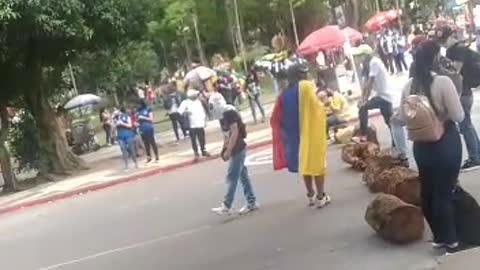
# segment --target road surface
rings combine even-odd
[[[285,172],[273,172],[269,163],[269,150],[260,149],[250,155],[249,166],[257,196],[262,206],[260,211],[244,217],[219,217],[210,213],[209,209],[219,204],[225,191],[224,178],[226,165],[218,160],[170,172],[105,190],[0,216],[0,249],[2,269],[27,270],[101,270],[105,269],[128,270],[156,270],[160,269],[177,270],[245,270],[337,269],[342,270],[405,270],[424,269],[433,263],[434,254],[427,241],[429,237],[428,231],[424,241],[409,246],[396,246],[380,240],[365,222],[363,216],[368,202],[373,198],[361,181],[361,175],[350,170],[341,162],[338,147],[330,147],[328,155],[328,168],[327,189],[333,200],[331,205],[321,210],[314,210],[306,207],[305,191],[299,177]],[[471,193],[480,199],[480,183],[477,171],[461,175],[461,181]],[[378,118],[382,142],[388,142],[388,134]],[[243,198],[238,192],[236,208],[242,207]]]

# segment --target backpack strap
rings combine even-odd
[[[426,96],[433,110],[437,116],[437,118],[439,114],[432,97],[431,94],[431,90],[429,95],[424,91],[419,91],[418,84],[413,79],[411,89],[411,94],[422,95]],[[430,86],[430,88],[432,87],[434,82],[437,77],[437,74],[434,73],[432,77],[433,78],[432,83]],[[412,91],[413,90],[415,91]]]

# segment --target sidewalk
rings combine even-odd
[[[82,156],[91,168],[72,177],[66,177],[56,182],[45,183],[24,191],[0,197],[0,214],[10,212],[24,208],[54,201],[120,184],[137,180],[165,172],[195,164],[189,140],[183,140],[177,145],[173,144],[175,140],[173,132],[169,131],[156,134],[157,142],[161,145],[160,151],[160,163],[152,165],[145,165],[145,159],[139,161],[141,165],[139,169],[123,172],[123,168],[120,151],[117,146],[104,148],[94,153],[90,153]],[[248,132],[247,143],[250,149],[254,149],[271,144],[271,132],[268,122],[251,126],[252,118],[250,110],[241,111],[243,119],[248,123]],[[207,150],[214,155],[207,159],[202,159],[199,163],[218,158],[223,144],[223,138],[217,121],[210,121],[207,127]],[[351,107],[352,115],[357,115],[358,110],[355,102],[351,101]],[[274,104],[269,104],[264,107],[269,116]],[[370,117],[379,115],[379,111],[371,111]],[[400,100],[398,95],[395,100]]]

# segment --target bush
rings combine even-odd
[[[40,165],[40,148],[38,136],[38,130],[35,121],[31,115],[31,114],[23,110],[17,112],[16,116],[12,120],[11,128],[9,136],[8,143],[12,156],[18,164],[17,170],[20,171],[37,170]]]

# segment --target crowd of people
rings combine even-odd
[[[446,248],[451,253],[459,248],[453,213],[453,192],[457,185],[460,171],[480,167],[480,141],[471,118],[473,102],[473,89],[480,85],[480,54],[470,49],[468,44],[456,38],[455,31],[447,25],[436,29],[434,34],[425,35],[415,28],[407,39],[392,27],[381,31],[373,47],[365,43],[353,48],[351,53],[359,68],[357,76],[361,78],[362,92],[358,107],[360,134],[354,141],[362,142],[367,140],[369,112],[374,109],[379,109],[390,132],[394,153],[409,167],[407,137],[413,142],[413,156],[417,165],[421,181],[421,207],[434,235],[434,248]],[[234,105],[243,92],[248,98],[254,119],[257,123],[256,106],[263,122],[267,118],[260,98],[261,90],[257,72],[253,67],[244,79],[232,72],[218,71],[210,80],[183,80],[184,99],[177,82],[171,82],[163,101],[177,140],[190,137],[195,160],[202,156],[207,157],[205,128],[208,120],[217,119],[225,137],[221,158],[229,162],[227,174],[228,191],[222,204],[211,211],[223,215],[230,214],[238,181],[242,183],[247,205],[239,211],[243,214],[259,209],[247,169],[244,164],[246,156],[246,127]],[[324,187],[326,170],[326,150],[331,128],[348,122],[350,106],[345,96],[318,80],[316,85],[307,79],[308,65],[302,58],[293,58],[286,69],[286,87],[279,93],[272,115],[271,122],[273,134],[274,169],[286,169],[303,177],[309,205],[322,208],[332,202]],[[116,140],[121,148],[126,169],[131,158],[137,167],[134,139],[137,126],[148,156],[148,162],[152,162],[151,149],[158,162],[158,151],[154,137],[153,114],[148,105],[147,96],[139,96],[139,106],[132,115],[125,107],[112,115],[102,109],[101,116],[108,142],[112,142],[112,129],[116,131]],[[410,79],[402,92],[399,108],[393,108],[393,91],[389,75],[409,70]],[[468,157],[462,166],[462,134],[468,151]],[[414,56],[412,66],[407,66],[404,55],[408,51]],[[199,64],[193,64],[191,70],[197,68]]]
[[[354,53],[358,60],[363,62],[365,81],[362,90],[362,98],[359,104],[359,114],[362,136],[358,139],[365,140],[368,117],[368,110],[379,108],[386,123],[391,132],[393,146],[405,159],[407,150],[405,128],[408,133],[408,137],[413,143],[413,153],[419,172],[421,187],[421,207],[434,236],[433,247],[438,248],[446,248],[448,252],[454,252],[461,248],[456,233],[454,214],[454,191],[459,184],[458,180],[461,170],[469,170],[479,167],[479,142],[477,133],[470,116],[473,104],[473,89],[480,85],[480,54],[471,49],[465,41],[459,40],[450,26],[441,26],[428,36],[421,33],[409,39],[414,61],[410,69],[410,79],[403,91],[400,106],[397,111],[392,110],[391,92],[392,87],[388,84],[388,71],[389,63],[384,64],[376,55],[381,55],[384,50],[380,49],[377,54],[367,45],[363,45],[356,49]],[[462,165],[462,144],[460,135],[463,136],[469,156]]]

